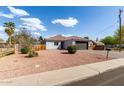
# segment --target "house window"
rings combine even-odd
[[[54,45],[58,45],[59,43],[58,42],[54,42]]]

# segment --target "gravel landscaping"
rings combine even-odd
[[[75,66],[86,64],[88,64],[96,62],[100,62],[106,60],[105,56],[98,54],[94,54],[89,52],[83,51],[77,51],[77,53],[75,54],[68,54],[67,51],[63,50],[42,50],[44,51],[39,51],[39,57],[29,58],[25,57],[28,55],[24,54],[16,54],[8,56],[1,58],[0,59],[0,79],[11,78],[19,76],[31,74],[36,73],[48,71],[53,70],[64,68]]]

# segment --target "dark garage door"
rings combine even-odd
[[[87,50],[88,49],[88,45],[87,44],[89,43],[85,42],[82,42],[76,41],[76,45],[78,46],[79,50]]]

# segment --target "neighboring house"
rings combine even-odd
[[[0,48],[1,48],[5,47],[6,43],[7,42],[3,42],[5,41],[0,38]]]
[[[94,50],[104,50],[105,48],[105,47],[104,43],[103,43],[99,41],[95,42],[96,41],[92,41],[91,48]]]
[[[67,47],[71,45],[75,45],[79,47],[80,50],[87,50],[88,49],[88,45],[89,39],[83,38],[76,36],[65,37],[61,35],[57,35],[46,39],[46,49],[67,49]]]
[[[0,37],[0,44],[6,43],[4,41],[4,39],[3,41]]]

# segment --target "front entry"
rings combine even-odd
[[[64,42],[61,42],[61,49],[64,49]]]

